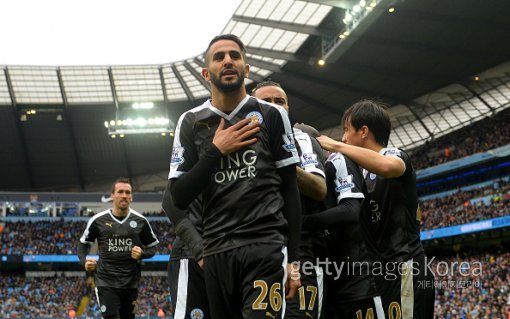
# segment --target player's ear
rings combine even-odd
[[[201,73],[205,80],[206,79],[208,81],[210,81],[209,73],[207,69],[208,68],[202,68],[202,69]]]
[[[248,78],[250,73],[250,66],[249,64],[245,64],[245,77]]]
[[[369,128],[367,127],[369,126],[363,125],[360,130],[361,130],[361,137],[364,138],[368,137],[368,135],[370,132]]]

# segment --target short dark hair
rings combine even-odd
[[[239,37],[233,34],[223,34],[215,37],[211,40],[204,54],[204,60],[206,65],[208,65],[207,55],[209,50],[213,44],[221,40],[229,40],[234,42],[240,47],[242,56],[245,61],[246,59],[246,51],[245,47],[243,43]]]
[[[129,178],[121,177],[119,178],[117,178],[113,184],[112,187],[111,193],[113,194],[115,191],[115,185],[118,183],[125,183],[131,185],[130,179]]]
[[[391,122],[389,114],[387,111],[388,107],[383,103],[378,101],[367,99],[365,99],[355,103],[344,112],[342,119],[342,127],[346,127],[345,126],[349,120],[351,124],[356,130],[360,130],[363,126],[367,126],[374,135],[376,142],[382,146],[387,147],[391,130]]]
[[[260,82],[252,89],[251,94],[252,95],[254,95],[257,90],[263,87],[269,86],[273,86],[283,89],[279,83],[269,80],[267,80],[265,81]]]

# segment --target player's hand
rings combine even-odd
[[[197,263],[200,267],[202,269],[204,269],[204,259],[202,259],[204,258],[200,259]]]
[[[300,276],[299,265],[298,263],[290,263],[288,264],[287,265],[287,280],[285,288],[286,294],[285,298],[288,300],[292,299],[298,290],[301,286]]]
[[[328,151],[333,152],[338,152],[338,146],[342,143],[327,136],[323,135],[320,136],[316,138],[319,142],[322,148]]]
[[[143,251],[141,247],[137,246],[133,246],[131,250],[131,257],[136,260],[139,260],[142,256]]]
[[[256,142],[257,140],[253,135],[260,131],[260,125],[258,121],[254,121],[250,118],[246,118],[227,128],[225,128],[225,120],[222,118],[216,131],[213,139],[213,143],[224,156]]]
[[[85,266],[85,270],[90,272],[95,271],[97,263],[98,262],[94,259],[86,259]]]

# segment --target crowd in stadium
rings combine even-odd
[[[76,254],[79,240],[82,233],[86,225],[86,221],[68,221],[60,219],[54,221],[20,222],[5,222],[3,229],[0,233],[0,254],[14,255],[35,254],[45,255],[46,254]],[[158,254],[169,254],[174,236],[175,236],[172,225],[168,222],[162,221],[152,221],[151,225],[160,242],[158,249]]]
[[[502,180],[494,185],[468,191],[460,191],[444,197],[427,200],[420,203],[422,211],[422,230],[432,229],[445,227],[498,217],[510,215],[510,210],[509,206],[510,198],[510,183]]]
[[[18,274],[0,274],[0,311],[0,318],[42,317],[51,318],[68,318],[71,310],[77,311],[82,297],[89,296],[89,304],[81,315],[85,317],[101,317],[93,290],[90,286],[90,282],[84,277],[66,277],[62,276],[48,277],[28,277]],[[161,309],[169,319],[171,311],[171,304],[165,276],[159,276],[142,277],[138,298],[138,316],[156,316]]]
[[[480,152],[484,152],[505,145],[510,144],[510,127],[508,124],[510,121],[510,109],[506,109],[495,116],[489,117],[460,129],[453,134],[449,134],[439,138],[432,143],[427,143],[418,150],[413,152],[412,159],[416,169],[423,169]]]
[[[54,277],[32,277],[28,278],[22,275],[4,274],[0,274],[0,300],[2,300],[0,308],[0,318],[6,318],[29,317],[43,317],[62,318],[67,317],[68,310],[80,301],[74,299],[78,296],[82,296],[86,291],[85,281],[67,278],[62,276]]]
[[[436,282],[436,299],[435,314],[437,318],[453,319],[468,318],[494,319],[507,318],[510,311],[510,253],[506,251],[502,253],[484,253],[472,256],[458,256],[437,260],[432,263],[432,267],[435,271]]]

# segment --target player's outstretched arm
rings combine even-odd
[[[370,149],[351,145],[338,141],[324,135],[322,135],[317,138],[323,148],[332,152],[339,152],[350,158],[360,166],[375,174],[388,178],[394,178],[402,176],[404,173],[406,168],[403,160],[397,156],[385,156],[377,152]]]

